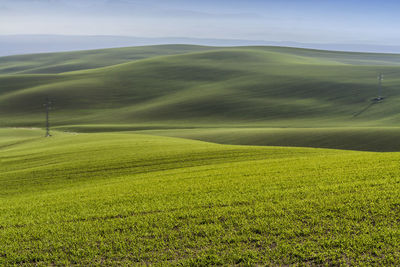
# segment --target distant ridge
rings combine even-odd
[[[54,52],[61,52],[85,50],[137,46],[157,45],[164,44],[181,44],[215,46],[278,46],[315,49],[357,52],[392,53],[400,53],[400,46],[361,44],[330,44],[304,43],[285,41],[280,42],[260,40],[222,39],[209,39],[176,37],[154,38],[121,36],[94,36],[62,35],[0,35],[0,56]]]

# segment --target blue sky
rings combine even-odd
[[[286,41],[322,43],[358,43],[400,45],[400,17],[396,14],[400,9],[400,2],[392,0],[379,1],[375,0],[286,0],[275,1],[265,0],[205,0],[199,1],[189,0],[33,0],[0,0],[0,34],[59,34],[82,35],[118,35],[148,37],[184,37]]]

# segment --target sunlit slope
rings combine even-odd
[[[396,222],[400,214],[399,203],[399,153],[372,153],[300,148],[271,148],[236,146],[225,146],[180,139],[131,134],[73,134],[57,133],[51,138],[37,138],[43,131],[15,130],[0,130],[0,136],[13,136],[25,142],[0,148],[0,236],[1,250],[0,265],[130,265],[134,264],[179,265],[288,265],[293,264],[316,265],[399,265],[400,232]]]
[[[266,149],[231,146],[222,147],[218,145],[182,139],[126,134],[121,133],[111,134],[82,134],[53,132],[53,138],[44,138],[44,131],[27,129],[0,129],[0,135],[3,145],[0,144],[0,156],[1,164],[0,179],[1,195],[27,192],[27,188],[34,186],[38,189],[45,189],[51,185],[66,184],[91,181],[98,179],[104,179],[110,176],[120,176],[128,174],[143,173],[173,168],[194,166],[220,162],[226,162],[257,159],[264,159],[267,155]],[[276,148],[269,151],[279,151]]]

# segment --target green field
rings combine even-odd
[[[400,265],[400,104],[400,55],[333,52],[279,47],[239,47],[235,48],[170,45],[3,57],[0,62],[0,266],[37,265],[41,266],[58,265],[181,265],[188,266],[231,265],[245,266],[262,265],[276,266],[287,265]],[[44,102],[47,96],[53,101],[51,113],[52,138],[44,138]],[[377,75],[382,72],[384,76],[384,101],[377,103],[372,101],[377,95]]]
[[[183,139],[127,133],[79,134],[56,132],[53,138],[43,138],[41,129],[2,129],[0,133],[0,208],[0,265],[90,265],[154,264],[159,265],[200,265],[223,264],[252,265],[260,264],[277,265],[285,264],[326,265],[348,264],[380,265],[399,264],[400,229],[397,222],[400,214],[399,189],[399,153],[380,153],[302,148],[256,147],[221,145]]]

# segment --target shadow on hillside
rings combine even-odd
[[[378,103],[379,102],[373,102],[369,104],[365,107],[365,108],[360,111],[353,114],[353,117],[357,117],[361,115],[371,108],[372,106]]]

